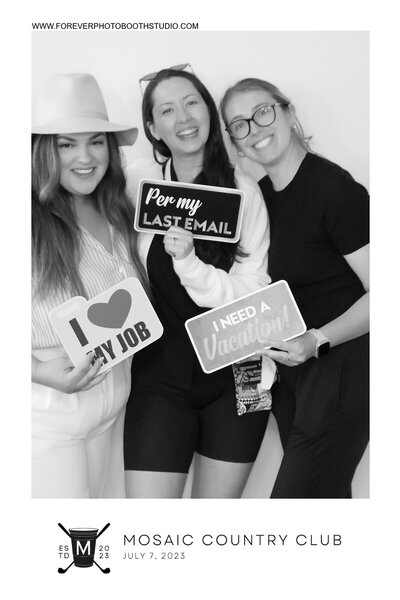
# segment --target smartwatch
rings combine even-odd
[[[309,332],[314,336],[317,341],[314,357],[318,359],[319,358],[329,353],[330,347],[330,343],[328,339],[317,329],[310,329]]]

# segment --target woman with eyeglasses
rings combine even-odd
[[[265,199],[271,223],[271,240],[269,254],[269,272],[273,281],[285,279],[289,284],[308,328],[305,334],[285,343],[271,340],[272,347],[262,353],[278,363],[279,377],[273,388],[273,408],[278,424],[284,451],[284,456],[272,493],[272,498],[351,498],[351,481],[368,442],[369,419],[368,380],[369,354],[369,212],[367,191],[344,169],[311,151],[291,102],[277,87],[263,80],[250,78],[239,82],[227,90],[221,102],[221,111],[228,132],[239,153],[263,167],[267,174],[259,183]]]
[[[154,161],[134,163],[127,176],[130,193],[134,199],[138,181],[143,178],[239,188],[245,193],[245,210],[238,244],[194,240],[192,233],[173,225],[164,235],[140,234],[141,255],[146,264],[156,309],[164,327],[162,338],[136,355],[133,362],[131,395],[126,416],[124,441],[127,495],[133,497],[181,497],[191,462],[195,454],[192,497],[239,497],[262,442],[268,418],[268,411],[237,416],[234,379],[231,365],[208,375],[202,371],[184,327],[186,320],[210,308],[217,307],[263,287],[270,281],[267,271],[267,251],[269,243],[268,217],[262,197],[256,185],[247,177],[231,167],[222,137],[217,109],[208,91],[194,74],[173,67],[152,75],[144,92],[142,111],[145,134],[153,147]],[[269,361],[272,372],[275,365]]]

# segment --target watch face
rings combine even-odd
[[[328,354],[328,353],[330,349],[330,345],[329,341],[328,341],[321,343],[318,347],[318,357],[324,356],[324,355]]]

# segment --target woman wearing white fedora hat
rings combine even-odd
[[[108,373],[97,375],[102,362],[90,355],[74,369],[52,328],[48,317],[50,310],[76,295],[91,298],[129,276],[136,276],[147,286],[146,275],[138,257],[133,226],[134,210],[125,193],[125,180],[118,146],[134,144],[138,129],[110,123],[102,94],[95,77],[88,74],[60,74],[49,79],[37,96],[32,131],[32,179],[33,189],[32,212],[32,260],[33,276],[32,343],[32,496],[37,497],[124,497],[124,476],[122,443],[124,414],[130,388],[130,359],[118,364]]]

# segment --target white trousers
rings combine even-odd
[[[130,372],[131,360],[127,359],[114,367],[102,383],[86,391],[73,394],[66,394],[45,386],[32,383],[32,497],[39,498],[125,498],[123,447],[123,433],[125,409],[130,390]]]

